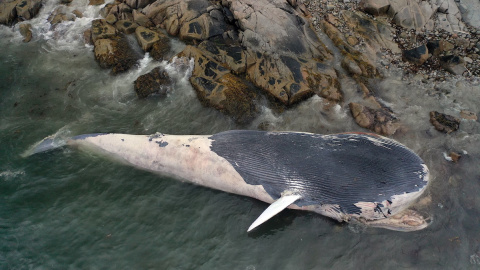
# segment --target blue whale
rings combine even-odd
[[[98,152],[135,167],[176,178],[183,181],[253,198],[266,202],[270,205],[248,230],[250,231],[284,209],[288,208],[315,212],[342,222],[360,222],[371,226],[401,231],[411,231],[423,229],[429,225],[426,219],[412,210],[407,209],[425,190],[429,181],[429,171],[422,159],[411,150],[394,140],[374,134],[366,133],[346,133],[326,135],[298,132],[272,132],[245,130],[234,130],[211,135],[170,135],[157,133],[152,135],[106,134],[89,134],[77,136],[64,140],[53,137],[48,137],[32,148],[30,154],[36,153],[67,145]]]

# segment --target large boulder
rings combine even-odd
[[[252,87],[243,79],[233,74],[219,63],[206,55],[200,50],[192,46],[188,46],[178,55],[181,57],[194,58],[194,67],[190,81],[202,103],[207,106],[215,108],[234,118],[236,122],[242,124],[250,122],[256,116],[258,109],[255,103],[255,94]]]
[[[304,58],[313,58],[322,61],[331,57],[331,55],[321,42],[308,21],[301,12],[295,9],[285,1],[277,0],[268,1],[248,0],[227,0],[228,5],[241,31],[241,41],[242,45],[252,51],[260,52],[265,54],[294,55]]]
[[[112,73],[117,74],[126,71],[134,65],[135,65],[139,58],[140,58],[130,46],[128,40],[122,36],[118,36],[110,39],[97,39],[94,43],[94,51],[95,57],[99,64],[103,68],[112,68]]]
[[[317,65],[332,57],[331,53],[326,48],[314,31],[305,15],[306,10],[294,0],[289,2],[280,0],[264,1],[247,0],[233,1],[224,1],[214,4],[206,0],[169,1],[159,0],[143,9],[144,14],[155,23],[164,27],[170,35],[178,35],[182,40],[199,42],[198,46],[208,58],[215,60],[233,74],[245,74],[247,79],[256,86],[286,105],[290,105],[316,94],[336,100],[341,99],[338,82],[335,71],[324,66],[319,69]]]
[[[33,18],[39,11],[42,5],[42,1],[40,0],[20,0],[22,1],[18,1],[18,3],[16,6],[16,11],[17,17],[21,20],[29,20]]]
[[[148,73],[140,76],[135,80],[134,85],[134,89],[136,93],[139,98],[144,98],[148,96],[153,95],[166,96],[167,92],[170,87],[172,82],[167,72],[158,66]]]
[[[19,21],[23,21],[32,19],[33,17],[37,15],[42,5],[42,0],[6,0],[0,2],[0,24],[11,25]]]
[[[185,24],[201,16],[202,14],[207,13],[207,9],[211,4],[205,0],[158,0],[153,3],[145,7],[142,12],[156,25],[162,25],[170,35],[178,36],[181,27]]]
[[[126,34],[130,34],[134,33],[136,29],[139,25],[134,22],[127,20],[120,20],[115,23],[115,25],[116,29],[121,32]]]
[[[92,21],[91,32],[92,41],[95,42],[99,39],[106,39],[113,38],[117,36],[117,30],[105,20],[103,19],[99,19]]]
[[[463,0],[458,3],[459,4],[459,8],[462,14],[461,13],[462,18],[465,22],[478,29],[480,29],[480,2],[477,0]]]
[[[160,35],[157,31],[151,30],[145,27],[141,26],[140,26],[136,28],[135,33],[136,38],[138,42],[141,47],[145,52],[150,51],[151,47],[152,48],[153,44],[160,40]]]
[[[134,22],[141,26],[147,27],[152,27],[153,25],[153,24],[148,17],[144,14],[137,10],[133,10],[132,13],[133,18]]]
[[[427,23],[431,19],[435,12],[431,5],[427,1],[407,0],[390,0],[390,6],[388,12],[394,23],[405,28],[410,29],[416,29],[421,30]]]
[[[198,45],[198,48],[203,51],[203,53],[214,59],[218,62],[223,64],[227,68],[236,74],[242,74],[246,72],[247,62],[247,53],[245,49],[238,43],[232,43],[222,38],[219,37],[214,39],[204,41]]]

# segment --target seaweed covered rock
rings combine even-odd
[[[430,121],[435,128],[439,131],[446,133],[450,133],[455,131],[459,129],[460,124],[460,120],[457,118],[453,116],[437,112],[438,111],[431,111],[430,114]]]
[[[134,89],[136,93],[139,98],[144,98],[148,96],[153,95],[165,96],[167,92],[170,87],[172,82],[167,72],[158,66],[148,73],[140,76],[135,80],[134,85]]]
[[[159,61],[168,59],[169,53],[171,49],[170,39],[166,36],[162,34],[159,34],[159,39],[154,43],[153,44],[150,50],[150,56],[155,60],[159,60]]]
[[[391,135],[395,133],[397,128],[394,123],[395,118],[391,114],[390,112],[382,108],[378,109],[374,109],[357,103],[350,103],[349,105],[352,115],[359,126],[370,130],[383,135]]]
[[[136,54],[134,50],[130,46],[126,37],[122,36],[117,36],[110,39],[97,39],[94,43],[94,51],[95,57],[99,64],[103,68],[112,68],[112,73],[116,74],[127,71],[131,67],[136,64],[140,56]]]

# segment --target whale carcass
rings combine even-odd
[[[341,222],[358,221],[371,226],[403,231],[412,231],[425,228],[428,224],[422,216],[407,208],[425,191],[429,180],[429,171],[422,159],[411,150],[394,140],[374,134],[364,133],[346,133],[326,135],[298,132],[271,132],[247,130],[233,130],[210,135],[170,135],[157,133],[153,135],[105,134],[91,134],[75,136],[61,143],[53,137],[48,137],[34,147],[30,153],[42,152],[65,144],[99,152],[135,167],[173,177],[199,185],[264,201],[270,205],[252,225],[249,231],[286,208],[312,211]]]

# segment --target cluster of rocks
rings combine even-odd
[[[452,0],[433,0],[427,1],[405,0],[377,0],[345,1],[315,1],[309,1],[308,7],[315,16],[313,20],[319,29],[324,19],[333,22],[338,31],[346,36],[349,44],[362,48],[366,45],[370,46],[377,41],[380,46],[373,46],[376,52],[382,51],[388,53],[387,59],[382,59],[381,64],[387,68],[391,63],[406,70],[406,74],[416,74],[424,79],[437,80],[444,80],[454,75],[475,76],[480,75],[480,60],[479,56],[480,48],[480,19],[480,6],[477,2],[469,6],[460,4]],[[344,17],[363,17],[358,26],[363,29],[366,25],[376,25],[371,35],[361,35],[363,31],[349,27],[349,20]],[[429,53],[427,43],[434,44],[443,44]],[[462,22],[464,17],[468,19],[467,23]]]
[[[353,116],[359,125],[381,134],[392,134],[396,129],[397,120],[392,111],[379,102],[371,92],[367,81],[358,76],[370,77],[376,73],[366,74],[358,63],[369,63],[372,67],[387,69],[392,65],[403,68],[406,75],[413,74],[424,82],[447,79],[455,75],[474,77],[480,75],[479,43],[480,23],[476,17],[480,17],[480,3],[472,3],[473,12],[468,11],[453,0],[431,0],[427,1],[405,0],[362,0],[358,1],[315,0],[306,2],[306,6],[312,15],[312,20],[317,30],[325,32],[342,54],[342,67],[356,79],[365,96],[363,104],[353,103],[349,104]],[[464,23],[462,17],[473,13],[477,14]],[[358,61],[359,57],[366,61]],[[351,62],[356,59],[356,65]]]
[[[348,103],[352,115],[360,126],[388,136],[396,132],[398,120],[393,111],[378,100],[369,84],[370,79],[381,77],[381,69],[386,69],[393,64],[404,68],[407,74],[414,73],[426,80],[440,80],[452,75],[476,76],[480,74],[479,44],[480,30],[479,9],[474,8],[470,10],[452,0],[313,0],[309,1],[285,0],[256,1],[252,0],[118,0],[102,8],[101,14],[104,18],[92,22],[92,27],[84,35],[87,42],[93,44],[95,56],[101,67],[111,68],[113,74],[124,72],[133,66],[142,56],[134,50],[129,42],[134,36],[140,47],[156,60],[171,59],[169,36],[176,36],[188,44],[178,57],[192,58],[195,64],[190,81],[202,103],[230,115],[239,123],[247,123],[256,117],[258,93],[266,94],[274,103],[291,106],[316,94],[334,104],[345,102],[338,77],[339,72],[345,72],[357,82],[362,100]],[[153,94],[164,95],[172,82],[165,71],[158,68],[136,79],[134,88],[140,99]],[[28,9],[30,15],[38,11],[40,0],[18,0],[0,3],[0,23],[11,24],[24,19],[24,2],[38,9]],[[341,70],[335,70],[330,64],[334,56],[318,37],[316,31],[325,33],[333,42],[340,53]],[[75,11],[69,14],[60,6],[48,17],[53,27],[60,22],[81,17],[82,13]],[[27,42],[31,37],[31,30],[27,24],[19,28]],[[103,0],[91,0],[89,4],[102,4]],[[434,123],[446,122],[437,117]],[[62,0],[65,5],[71,0]]]
[[[144,51],[148,51],[155,58],[156,47],[160,47],[157,35],[163,28],[169,35],[177,36],[189,45],[177,56],[193,58],[195,63],[190,80],[200,99],[204,104],[218,109],[233,117],[238,123],[246,123],[253,119],[258,111],[256,104],[257,92],[265,93],[277,102],[289,106],[317,94],[336,103],[342,100],[336,71],[324,63],[333,56],[318,38],[306,16],[306,8],[295,1],[254,1],[250,0],[234,1],[185,0],[165,1],[127,1],[106,5],[103,14],[106,19],[93,22],[91,34],[95,47],[95,54],[101,64],[110,59],[101,56],[114,54],[109,49],[113,48],[111,40],[106,44],[100,44],[100,40],[105,43],[120,32],[128,34],[134,26],[125,27],[125,20],[138,24],[135,31],[136,36]],[[108,68],[114,64],[103,64]]]

